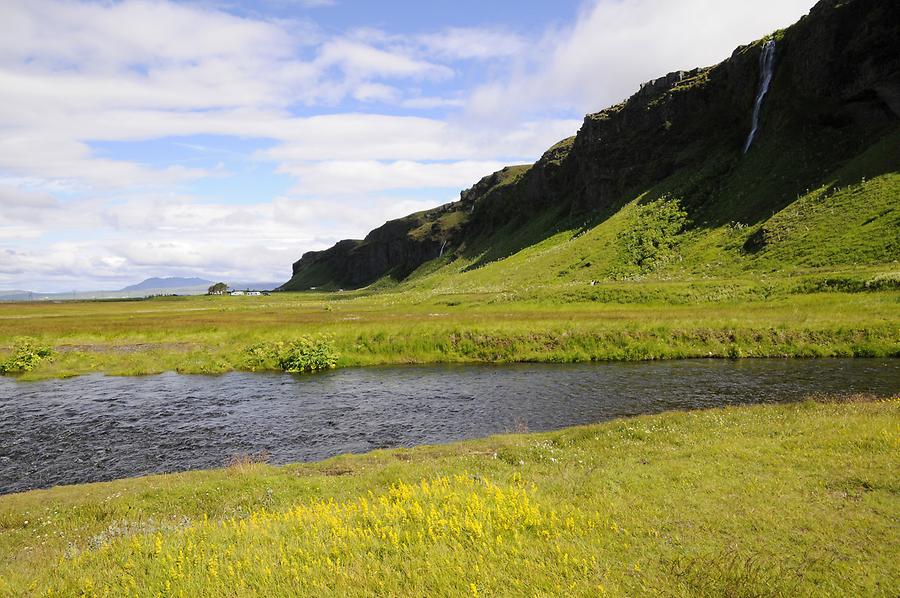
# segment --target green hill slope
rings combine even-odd
[[[646,84],[625,103],[586,117],[578,134],[555,145],[534,165],[508,167],[481,180],[453,203],[385,224],[360,241],[343,241],[327,251],[308,253],[294,265],[294,275],[282,290],[358,288],[378,283],[456,290],[499,289],[643,278],[722,277],[817,269],[838,270],[864,265],[893,267],[900,257],[900,128],[900,5],[872,0],[823,0],[799,23],[764,40],[737,49],[730,58],[713,67],[671,74]],[[742,153],[759,84],[760,55],[767,40],[776,41],[773,78],[760,115],[759,133],[748,153]]]
[[[768,217],[750,223],[735,221],[712,225],[696,224],[681,198],[655,190],[641,194],[596,224],[578,226],[569,221],[557,232],[505,258],[480,265],[480,256],[450,260],[430,272],[426,266],[406,284],[451,292],[500,291],[507,288],[526,288],[530,285],[553,286],[583,285],[592,281],[647,279],[665,280],[794,273],[847,270],[862,265],[880,265],[890,271],[900,256],[900,175],[895,171],[869,177],[858,173],[873,171],[872,163],[889,161],[900,155],[900,133],[894,132],[829,177],[829,182],[811,190]],[[520,231],[526,237],[530,231]]]

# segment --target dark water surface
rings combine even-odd
[[[523,424],[537,431],[673,409],[691,409],[733,404],[794,401],[813,393],[862,392],[885,394],[900,392],[900,360],[823,359],[819,360],[707,360],[567,365],[532,364],[501,366],[431,366],[347,369],[311,376],[235,373],[214,377],[169,374],[147,377],[107,377],[96,375],[26,384],[0,377],[0,493],[148,474],[223,466],[231,456],[267,451],[272,463],[317,460],[341,453],[451,441],[513,430]]]

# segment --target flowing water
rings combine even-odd
[[[769,89],[774,72],[775,40],[769,40],[764,46],[761,53],[759,62],[760,66],[760,79],[752,116],[752,126],[751,131],[744,145],[743,152],[746,154],[749,150],[754,140],[758,130],[760,113],[764,99]]]
[[[566,365],[530,364],[500,366],[430,366],[347,369],[314,375],[232,373],[220,376],[189,376],[170,374],[145,377],[108,377],[96,375],[28,383],[0,377],[0,493],[148,474],[223,466],[230,457],[266,451],[272,463],[317,460],[337,454],[473,438],[523,428],[539,431],[645,413],[749,403],[794,401],[813,393],[858,392],[888,394],[900,391],[900,360],[826,359],[818,360],[706,360]]]

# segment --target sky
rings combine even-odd
[[[114,289],[154,276],[197,276],[226,281],[287,281],[293,263],[306,251],[323,249],[344,238],[360,238],[385,221],[456,200],[461,191],[504,165],[532,162],[556,142],[577,132],[585,115],[619,102],[635,92],[641,83],[673,71],[718,63],[740,46],[796,21],[810,10],[814,0],[360,0],[123,0],[3,0],[0,4],[0,289],[55,291]]]

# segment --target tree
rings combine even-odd
[[[224,282],[219,282],[209,287],[208,292],[209,295],[216,294],[222,294],[226,292],[228,287]]]

